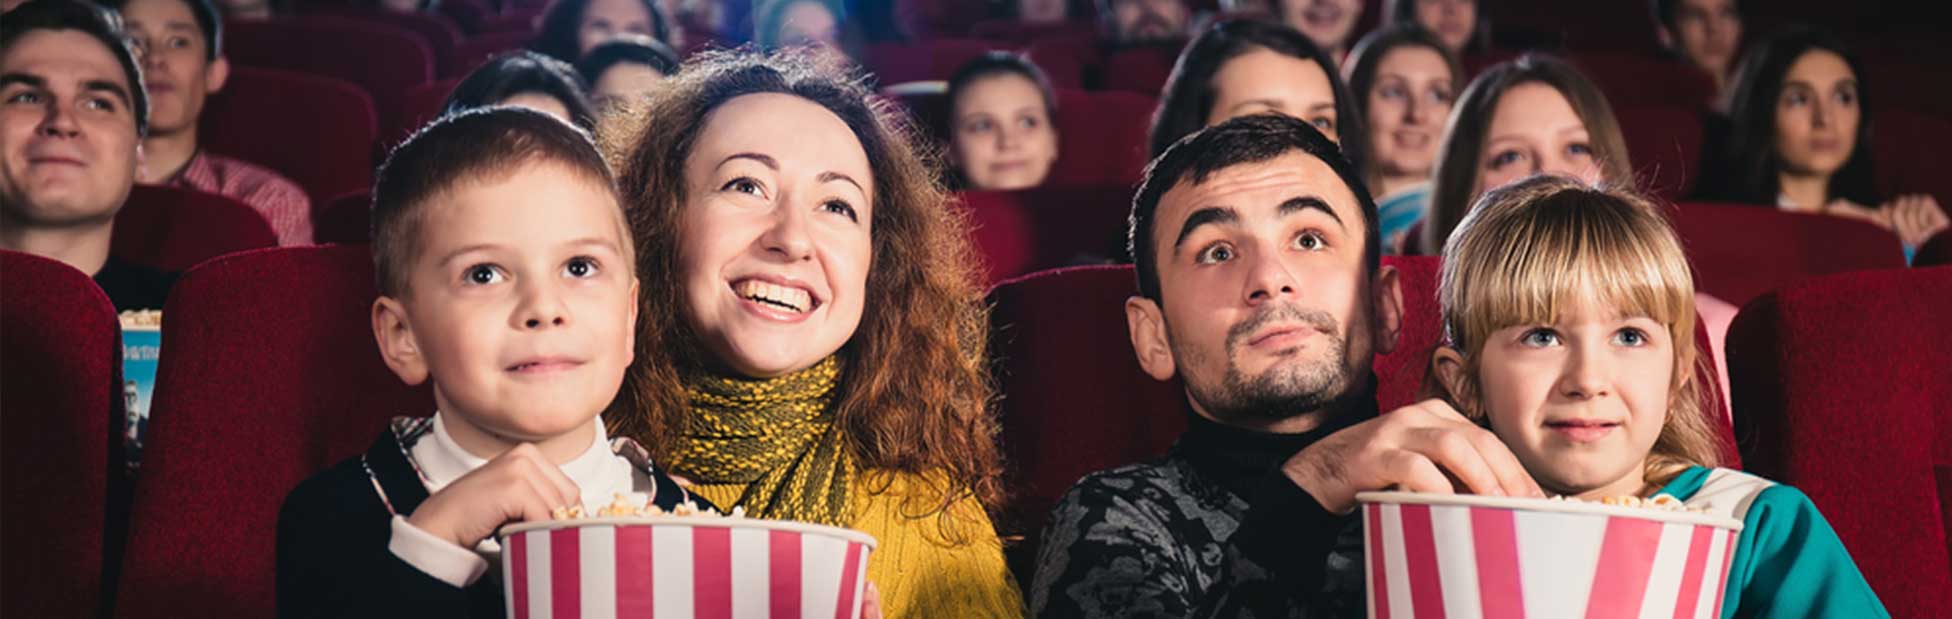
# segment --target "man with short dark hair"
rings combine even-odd
[[[31,0],[0,16],[0,248],[56,259],[93,276],[119,310],[160,308],[175,277],[117,260],[109,255],[115,216],[128,197],[141,157],[141,139],[147,129],[147,100],[133,53],[125,44],[113,13],[71,0]]]
[[[1352,514],[1356,492],[1398,486],[1411,491],[1453,492],[1446,470],[1478,494],[1537,495],[1540,491],[1497,437],[1435,399],[1378,416],[1371,359],[1394,348],[1403,312],[1395,268],[1381,265],[1375,206],[1359,177],[1332,142],[1306,123],[1280,115],[1240,117],[1186,136],[1151,163],[1132,209],[1130,239],[1140,292],[1125,303],[1132,344],[1143,370],[1158,380],[1182,378],[1190,411],[1188,428],[1165,457],[1087,475],[1060,500],[1047,527],[1030,596],[1032,614],[1043,617],[1360,616],[1363,611],[1360,522]]]
[[[1731,75],[1739,52],[1743,28],[1743,20],[1738,0],[1651,0],[1659,44],[1682,60],[1711,76],[1719,90]]]
[[[1098,0],[1104,31],[1108,39],[1115,44],[1149,43],[1182,39],[1188,35],[1191,11],[1185,0]]]
[[[298,185],[270,170],[247,162],[216,155],[200,148],[198,130],[206,98],[222,90],[231,68],[221,51],[222,20],[211,0],[108,0],[108,4],[121,11],[129,37],[136,45],[143,67],[145,86],[151,101],[151,129],[144,141],[145,165],[137,181],[147,185],[162,185],[227,196],[252,207],[270,224],[281,245],[302,245],[314,242],[310,199]]]

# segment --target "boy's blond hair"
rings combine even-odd
[[[1675,233],[1657,206],[1631,191],[1591,187],[1561,176],[1534,176],[1494,190],[1483,196],[1450,236],[1444,248],[1439,288],[1445,343],[1463,357],[1459,393],[1452,393],[1439,382],[1434,366],[1426,379],[1425,393],[1445,399],[1472,420],[1488,425],[1488,418],[1480,405],[1478,365],[1486,338],[1495,331],[1512,326],[1555,323],[1587,290],[1626,315],[1645,315],[1668,327],[1675,362],[1666,421],[1647,459],[1646,474],[1649,485],[1661,484],[1692,465],[1715,466],[1720,462],[1720,442],[1702,407],[1703,375],[1695,340],[1694,290],[1688,260]]]

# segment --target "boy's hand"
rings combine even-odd
[[[1413,492],[1456,493],[1453,477],[1472,492],[1483,495],[1527,497],[1543,496],[1543,492],[1506,446],[1489,431],[1480,428],[1441,400],[1431,399],[1396,410],[1338,432],[1306,448],[1283,465],[1283,472],[1332,513],[1346,513],[1355,507],[1355,493],[1394,487]]]
[[[422,503],[406,520],[413,526],[464,548],[471,549],[505,523],[513,521],[541,521],[551,519],[553,509],[580,502],[580,489],[530,443],[516,447],[457,479]]]

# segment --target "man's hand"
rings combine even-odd
[[[408,517],[408,524],[469,550],[507,522],[549,520],[554,509],[581,502],[581,493],[577,486],[531,444],[525,442],[461,477],[430,497]]]
[[[1443,401],[1434,399],[1408,406],[1338,432],[1306,448],[1283,465],[1283,472],[1332,513],[1347,513],[1355,507],[1355,493],[1395,487],[1405,491],[1449,494],[1457,491],[1453,478],[1473,493],[1482,495],[1536,497],[1544,494],[1507,447],[1495,435],[1473,423]]]

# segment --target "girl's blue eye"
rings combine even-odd
[[[1556,345],[1560,343],[1560,338],[1558,334],[1548,329],[1539,328],[1529,331],[1521,336],[1521,343],[1527,346],[1538,347],[1544,347]]]
[[[1643,346],[1649,343],[1649,338],[1646,333],[1638,329],[1632,328],[1620,330],[1615,336],[1615,343],[1619,345],[1633,347]]]

